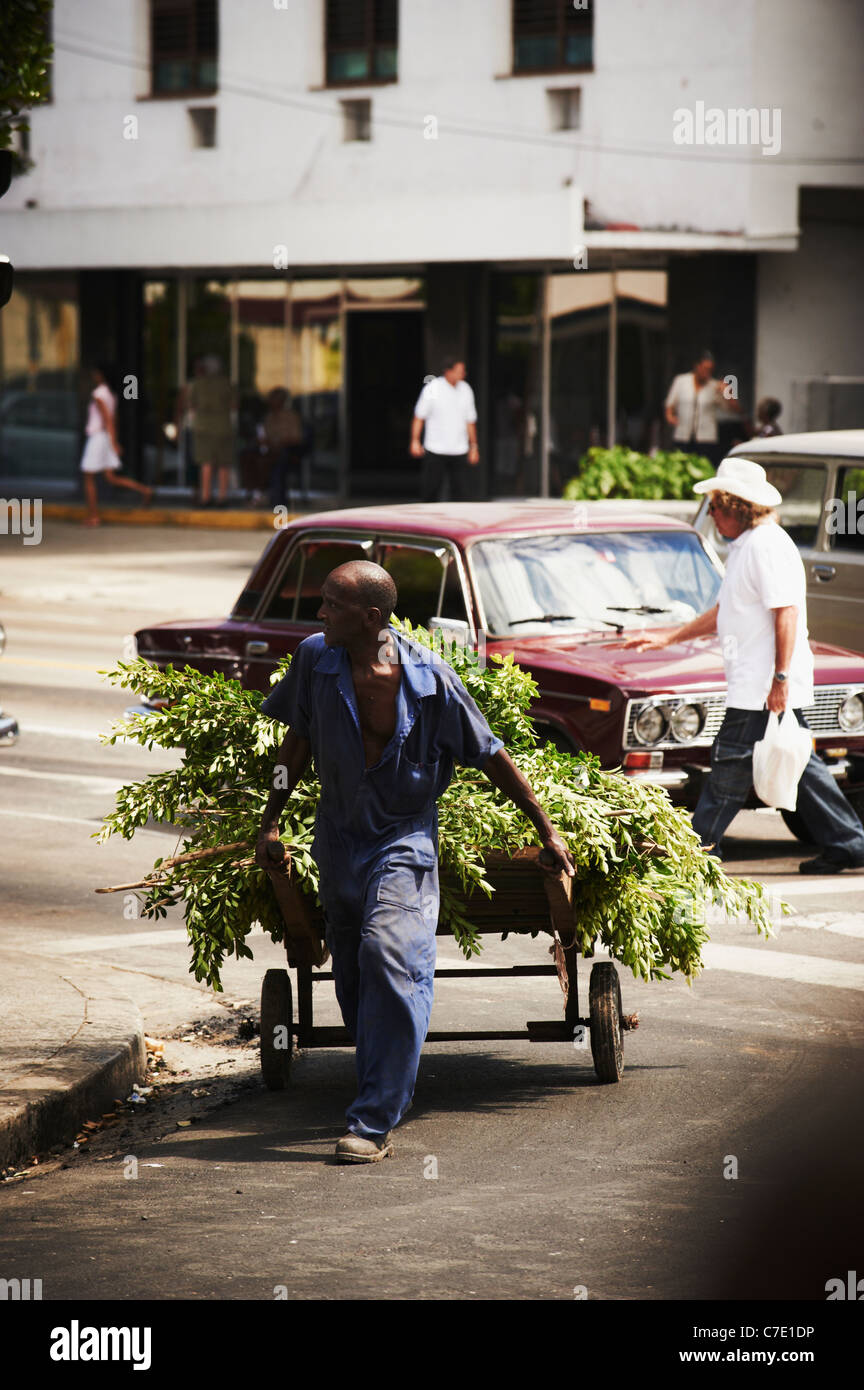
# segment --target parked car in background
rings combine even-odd
[[[79,417],[80,408],[77,394],[71,390],[34,389],[5,391],[0,398],[0,475],[7,477],[74,478],[81,449],[82,432]]]
[[[137,632],[139,654],[162,668],[169,663],[236,678],[248,687],[266,691],[275,663],[316,630],[321,586],[329,571],[350,559],[369,558],[391,572],[398,589],[397,615],[466,643],[485,644],[487,655],[511,653],[540,686],[532,714],[539,733],[562,747],[596,753],[604,766],[665,786],[675,801],[693,807],[709,765],[709,751],[725,711],[725,684],[718,640],[706,638],[658,651],[622,651],[621,636],[636,629],[678,626],[715,604],[723,568],[709,543],[685,520],[654,514],[647,503],[620,504],[523,501],[511,503],[421,504],[335,511],[298,519],[273,535],[227,619],[163,623]],[[864,656],[815,642],[816,699],[807,712],[818,748],[859,814],[864,810]]]
[[[800,550],[807,574],[808,622],[810,637],[864,652],[864,429],[792,434],[752,440],[731,450],[730,454],[752,458],[765,468],[768,479],[783,495],[778,518]],[[706,496],[694,523],[722,557],[726,549],[707,511]]]
[[[16,740],[19,731],[17,722],[13,717],[6,715],[0,706],[0,746],[11,744]],[[5,630],[0,623],[0,656],[5,649],[6,641]]]

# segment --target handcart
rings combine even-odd
[[[435,979],[516,978],[557,975],[564,997],[563,1018],[527,1022],[524,1029],[509,1031],[429,1031],[428,1042],[506,1040],[567,1043],[579,1047],[589,1038],[595,1071],[601,1083],[618,1083],[623,1070],[623,1033],[638,1026],[638,1015],[623,1015],[618,971],[612,961],[594,962],[590,972],[587,1016],[579,1011],[575,930],[578,896],[571,878],[542,869],[539,861],[543,851],[529,846],[510,855],[492,851],[484,857],[486,875],[495,890],[491,898],[479,891],[468,896],[454,876],[442,872],[441,883],[455,898],[478,933],[538,932],[553,938],[548,950],[555,963],[501,967],[436,968]],[[333,980],[333,973],[321,969],[330,957],[324,939],[324,916],[313,896],[299,888],[283,844],[269,846],[274,865],[267,870],[285,923],[287,963],[297,971],[297,1016],[295,1021],[292,983],[288,970],[275,968],[266,971],[262,988],[260,1021],[261,1065],[265,1085],[271,1090],[283,1090],[289,1083],[294,1051],[307,1048],[353,1046],[353,1040],[343,1026],[321,1026],[314,1023],[313,992],[316,984]],[[449,927],[439,924],[437,935],[450,935]]]

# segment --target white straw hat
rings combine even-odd
[[[719,490],[744,499],[758,506],[774,507],[782,502],[782,494],[767,480],[765,469],[755,461],[739,456],[725,458],[719,466],[716,476],[694,484],[694,493],[701,494]]]

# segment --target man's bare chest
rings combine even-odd
[[[397,699],[401,681],[401,671],[397,664],[384,675],[354,672],[354,688],[361,731],[365,743],[369,742],[383,749],[395,732],[397,717]]]

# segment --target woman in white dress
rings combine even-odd
[[[117,440],[115,427],[116,397],[109,387],[105,368],[98,366],[91,370],[93,388],[90,397],[86,430],[87,438],[80,466],[83,475],[87,512],[84,524],[88,526],[99,526],[97,475],[102,472],[109,484],[138,492],[145,498],[145,505],[152,501],[153,489],[135,480],[119,476],[121,450]]]

